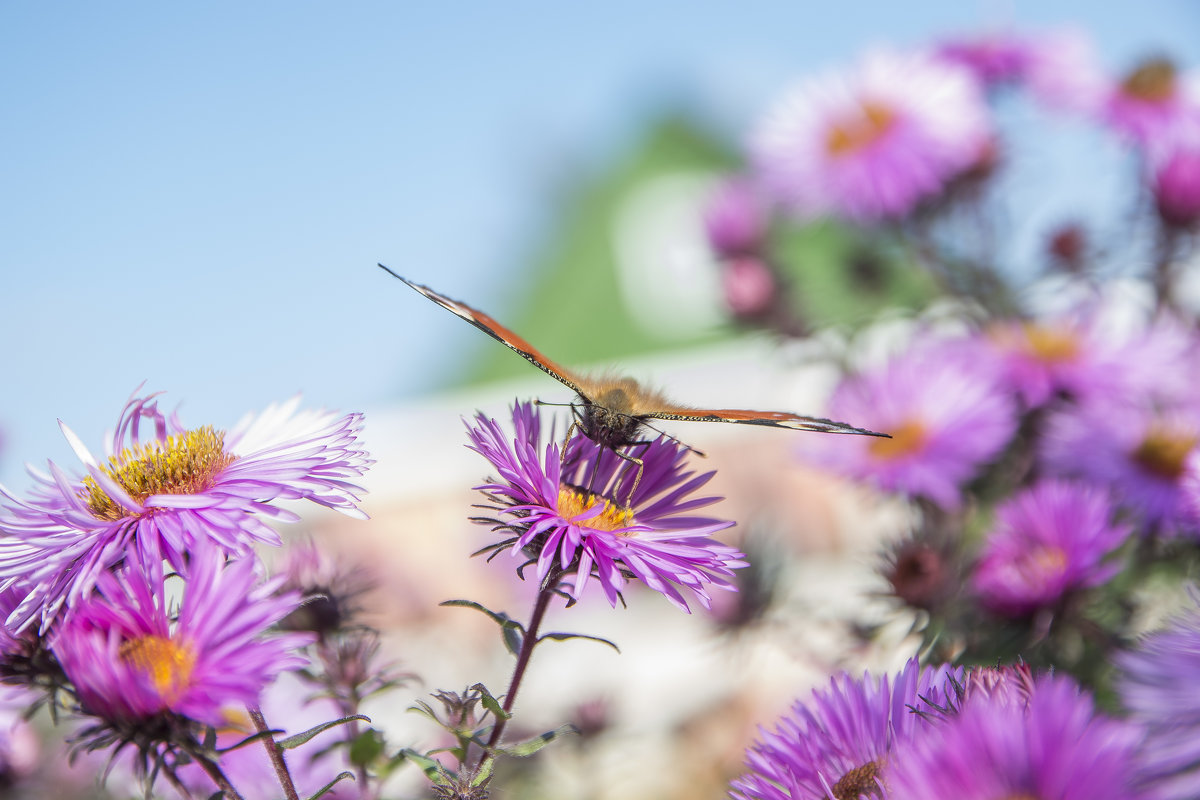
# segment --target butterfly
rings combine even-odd
[[[641,460],[621,453],[620,449],[641,443],[640,430],[650,420],[722,422],[844,434],[857,434],[890,438],[883,434],[828,419],[778,411],[761,411],[737,409],[704,409],[677,405],[658,392],[645,388],[632,378],[608,375],[590,376],[569,370],[549,359],[524,339],[503,326],[487,314],[406,279],[380,263],[381,268],[429,299],[480,329],[576,393],[579,399],[576,424],[587,438],[635,463]]]

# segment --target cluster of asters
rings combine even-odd
[[[797,709],[748,753],[749,775],[733,785],[736,797],[1194,797],[1200,789],[1195,666],[1200,619],[1193,611],[1167,632],[1140,638],[1163,604],[1175,601],[1200,552],[1200,346],[1196,323],[1179,298],[1180,272],[1200,223],[1200,80],[1161,57],[1147,59],[1122,76],[1108,73],[1078,31],[1032,35],[1003,32],[941,42],[912,51],[872,51],[851,69],[810,77],[785,94],[750,132],[745,169],[717,190],[706,213],[707,232],[722,266],[728,306],[735,317],[790,335],[799,316],[785,277],[804,267],[785,262],[779,230],[832,220],[862,239],[900,242],[913,270],[925,270],[948,303],[883,348],[888,354],[858,359],[833,391],[828,414],[893,436],[889,439],[804,439],[802,458],[910,504],[913,526],[888,553],[882,576],[923,637],[923,658],[932,663],[1030,665],[1022,693],[972,691],[982,672],[955,673],[967,690],[948,704],[944,673],[902,674],[892,683],[844,679]],[[962,226],[993,212],[1007,153],[996,102],[1015,93],[1033,98],[1044,110],[1089,121],[1123,145],[1136,165],[1135,207],[1116,239],[1151,241],[1140,262],[1110,265],[1083,226],[1071,225],[1052,234],[1045,273],[1023,283],[988,251],[964,253]],[[859,351],[880,350],[881,335],[866,330]],[[1095,711],[1089,692],[1115,700],[1107,715]],[[1123,296],[1100,278],[1105,271],[1125,277]]]
[[[76,756],[114,756],[135,775],[171,782],[183,797],[222,791],[232,799],[257,786],[274,797],[282,790],[260,746],[219,757],[217,750],[266,726],[262,709],[275,705],[269,696],[277,677],[308,666],[314,633],[279,627],[307,599],[286,573],[267,579],[253,545],[282,543],[268,522],[299,519],[282,502],[306,500],[358,517],[356,481],[371,463],[358,441],[362,415],[300,410],[297,400],[271,407],[225,431],[209,426],[189,428],[159,409],[156,396],[134,396],[125,406],[102,456],[94,456],[66,425],[61,428],[82,464],[74,473],[50,461],[45,472],[30,470],[35,485],[23,498],[0,488],[0,620],[0,674],[8,692],[6,706],[50,704],[57,718],[68,712]]]
[[[806,701],[799,701],[771,730],[763,729],[747,754],[747,772],[731,784],[731,796],[737,800],[854,799],[867,796],[899,800],[952,797],[973,800],[1005,798],[1128,800],[1184,800],[1200,792],[1195,691],[1182,696],[1170,687],[1199,666],[1200,618],[1195,612],[1172,629],[1149,639],[1140,652],[1128,655],[1121,663],[1120,713],[1107,713],[1069,677],[1032,671],[1028,666],[922,668],[914,658],[897,675],[883,677],[840,675]]]

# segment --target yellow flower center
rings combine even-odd
[[[159,694],[168,705],[178,699],[189,685],[196,658],[194,651],[189,645],[155,635],[148,635],[136,639],[132,639],[122,644],[119,651],[121,659],[138,669],[150,678]]]
[[[1062,574],[1066,569],[1068,559],[1064,550],[1060,547],[1049,545],[1034,546],[1022,559],[1018,566],[1027,577],[1038,578]]]
[[[873,144],[890,131],[896,122],[896,116],[890,108],[874,102],[864,101],[859,106],[856,112],[848,115],[831,127],[826,136],[826,148],[829,154],[835,156],[843,156],[863,149]]]
[[[1132,71],[1122,82],[1122,90],[1125,95],[1149,103],[1161,103],[1170,100],[1176,92],[1176,68],[1170,60],[1163,58],[1153,58],[1145,61]]]
[[[1172,428],[1163,424],[1154,424],[1132,454],[1133,459],[1144,469],[1154,475],[1174,482],[1183,476],[1186,459],[1199,441],[1195,433]]]
[[[889,460],[896,459],[919,452],[925,445],[928,439],[928,431],[925,425],[918,420],[908,420],[899,426],[887,432],[891,434],[891,438],[873,437],[868,446],[870,455],[881,460]]]
[[[193,494],[208,488],[219,473],[236,459],[224,451],[224,432],[207,426],[170,436],[163,442],[157,440],[127,448],[115,455],[100,469],[115,481],[137,502],[143,503],[147,497],[159,494]],[[84,477],[85,490],[82,496],[96,517],[103,520],[116,521],[126,516],[129,511],[110,497],[92,477]]]
[[[1028,352],[1039,360],[1046,363],[1066,363],[1074,360],[1079,354],[1079,343],[1076,336],[1070,330],[1026,322],[1022,327]]]
[[[582,522],[586,527],[598,530],[611,531],[634,524],[634,513],[632,509],[622,507],[602,497],[574,487],[563,485],[560,489],[557,505],[557,510],[562,517],[569,520],[593,509],[597,503],[603,503],[602,511]]]
[[[842,776],[832,788],[834,800],[857,800],[864,795],[871,796],[880,796],[880,789],[877,779],[881,770],[880,763],[873,761],[853,769]]]

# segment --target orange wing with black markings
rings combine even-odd
[[[595,377],[573,373],[545,356],[528,342],[484,313],[422,285],[411,282],[383,265],[378,265],[386,271],[429,299],[463,319],[514,351],[530,363],[574,391],[583,400],[583,428],[589,435],[614,447],[632,443],[635,429],[647,420],[720,422],[757,425],[819,432],[881,436],[887,435],[827,419],[784,412],[735,409],[699,409],[676,405],[659,393],[646,389],[630,378],[606,376]]]

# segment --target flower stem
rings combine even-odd
[[[544,585],[538,595],[530,621],[525,630],[514,670],[502,707],[506,714],[510,713],[515,703],[515,699],[533,650],[538,642],[538,631],[557,584],[557,579],[552,576]],[[481,759],[480,766],[484,766],[493,756],[491,750],[498,745],[507,723],[507,718],[498,719],[487,744],[488,750]]]
[[[275,741],[273,735],[268,734],[262,737],[263,743],[281,786],[284,790],[287,800],[300,800],[287,766],[284,759],[282,750]],[[248,710],[258,732],[262,733],[270,730],[259,707],[248,707]]]
[[[244,800],[243,796],[235,789],[218,764],[196,748],[190,747],[185,750],[188,754],[214,782],[228,800]]]

